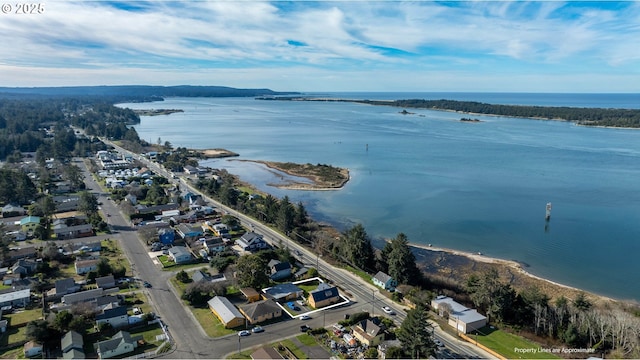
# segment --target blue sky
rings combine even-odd
[[[422,91],[539,92],[640,92],[640,2],[594,1],[410,1],[246,1],[73,1],[55,0],[44,2],[43,14],[16,14],[14,9],[0,15],[0,86],[51,86],[144,84],[157,85],[218,85],[245,88],[269,88],[282,91]]]

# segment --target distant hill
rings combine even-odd
[[[60,87],[0,87],[0,97],[8,98],[31,97],[96,97],[127,98],[136,99],[144,101],[153,100],[160,100],[166,97],[245,97],[279,95],[298,94],[294,92],[278,92],[268,89],[242,89],[219,86],[192,86],[188,85],[172,86],[122,85],[124,86],[82,86]]]

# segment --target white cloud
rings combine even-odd
[[[0,25],[3,46],[0,50],[0,63],[25,77],[3,76],[3,82],[53,84],[64,79],[75,82],[86,78],[95,84],[101,78],[112,83],[177,83],[215,82],[219,75],[233,83],[231,75],[239,77],[236,83],[262,87],[275,87],[269,80],[298,86],[310,84],[359,87],[380,80],[380,72],[418,79],[423,83],[444,74],[455,79],[462,72],[474,79],[519,69],[531,74],[531,87],[537,83],[533,76],[551,80],[547,75],[567,72],[569,77],[580,75],[602,81],[608,75],[618,80],[618,74],[625,71],[637,73],[640,56],[640,5],[624,3],[618,8],[610,6],[599,7],[597,3],[522,2],[518,1],[490,2],[316,2],[212,1],[184,2],[136,2],[143,10],[129,11],[101,2],[57,1],[48,5],[45,14],[30,17],[4,16]],[[384,81],[403,84],[389,76]],[[40,77],[28,74],[29,69]]]

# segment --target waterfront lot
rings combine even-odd
[[[531,359],[559,359],[560,357],[548,352],[539,351],[540,345],[531,342],[519,336],[497,329],[489,327],[484,327],[475,334],[469,334],[469,338],[476,339],[481,344],[510,359],[524,358]]]

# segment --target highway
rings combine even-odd
[[[174,274],[160,270],[148,255],[147,250],[123,216],[110,216],[110,225],[119,232],[126,253],[139,278],[149,281],[153,286],[148,292],[156,310],[166,324],[177,346],[177,350],[167,356],[171,358],[203,358],[220,357],[238,350],[238,346],[255,346],[263,342],[266,337],[270,342],[295,335],[299,330],[300,320],[289,320],[267,326],[264,333],[256,334],[240,339],[235,334],[213,340],[205,335],[190,311],[186,310],[168,284],[168,278]],[[345,314],[368,310],[373,315],[383,315],[382,306],[388,306],[395,310],[396,315],[392,316],[399,325],[406,316],[405,309],[381,295],[376,287],[345,270],[334,267],[326,262],[314,252],[292,241],[283,235],[251,218],[228,207],[203,194],[205,199],[214,206],[240,219],[243,226],[263,235],[273,245],[281,243],[286,245],[294,252],[300,252],[305,264],[315,267],[317,263],[319,272],[324,277],[332,280],[351,301],[349,305],[317,314],[310,320],[304,322],[311,326],[329,326],[344,318]],[[435,325],[435,337],[445,344],[446,351],[438,353],[439,357],[466,358],[492,358],[492,356],[479,348],[445,333]],[[179,183],[183,191],[187,189],[194,193],[201,193],[181,177],[176,179],[167,171],[156,163],[120,147],[105,139],[100,139],[121,153],[132,156],[153,171],[175,183]],[[120,214],[115,204],[102,198],[106,194],[101,194],[103,211],[109,211],[112,215]]]

